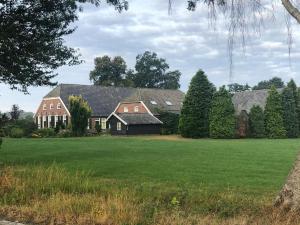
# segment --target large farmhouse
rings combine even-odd
[[[159,111],[166,111],[179,114],[181,109],[184,98],[184,93],[179,90],[149,89],[143,88],[109,87],[89,85],[60,84],[47,94],[43,99],[34,116],[36,122],[39,128],[46,128],[55,127],[59,120],[67,126],[70,122],[69,103],[69,96],[74,95],[78,96],[81,95],[89,104],[92,109],[92,115],[89,121],[88,130],[94,131],[97,122],[103,131],[109,128],[113,134],[155,134],[160,133],[160,128],[162,123],[159,119]]]

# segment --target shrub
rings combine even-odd
[[[37,132],[37,134],[41,137],[54,137],[56,135],[54,129],[50,128],[45,128],[43,129],[39,129]]]
[[[223,86],[214,94],[212,102],[212,107],[210,113],[210,136],[213,138],[233,138],[235,135],[235,129],[236,119],[234,113],[234,107],[231,99],[231,95],[225,88],[225,86]]]
[[[286,136],[286,131],[284,127],[283,119],[282,114],[283,113],[282,108],[282,100],[281,96],[277,91],[274,85],[271,89],[270,89],[266,104],[265,111],[265,123],[266,133],[269,138],[282,138]]]
[[[4,138],[0,137],[0,150],[2,145],[3,142],[3,139]]]
[[[96,123],[95,128],[95,129],[98,135],[99,134],[101,133],[101,127],[99,123]]]
[[[201,69],[196,74],[192,79],[187,93],[184,100],[181,112],[179,124],[179,131],[183,137],[197,138],[202,137],[209,137],[209,113],[211,106],[212,97],[215,89],[212,83],[210,83],[205,74]]]
[[[298,116],[296,103],[293,89],[289,87],[285,87],[282,93],[282,103],[283,113],[283,117],[284,129],[285,127],[287,137],[292,138],[294,138],[298,137],[299,131],[299,129]]]
[[[12,125],[13,127],[17,127],[23,130],[24,134],[22,135],[25,137],[30,137],[37,129],[37,125],[36,125],[31,117],[26,117],[28,118],[16,120]]]
[[[72,131],[67,129],[65,130],[60,130],[58,134],[56,135],[61,138],[66,138],[74,136],[72,135]]]
[[[265,136],[265,119],[263,110],[260,106],[256,105],[254,105],[251,109],[249,115],[249,121],[250,133],[251,137],[257,138],[261,138]]]
[[[159,118],[163,123],[162,127],[161,134],[177,134],[178,132],[179,119],[179,115],[174,113],[167,112],[163,112],[163,111],[158,114],[160,114]]]
[[[24,132],[23,129],[15,127],[13,128],[12,128],[10,133],[10,137],[15,138],[22,138],[24,136]]]
[[[92,111],[90,107],[86,101],[81,97],[83,96],[71,96],[69,97],[70,111],[71,117],[72,131],[75,136],[80,136],[85,135],[88,124],[88,118],[90,118]]]

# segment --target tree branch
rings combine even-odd
[[[281,0],[283,5],[292,17],[294,17],[299,24],[300,22],[300,11],[294,6],[293,5],[290,0]]]

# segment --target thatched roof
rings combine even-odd
[[[91,107],[93,112],[92,116],[107,116],[112,113],[119,102],[130,101],[143,101],[146,105],[154,114],[156,110],[164,110],[176,113],[179,113],[184,99],[184,93],[179,90],[151,89],[141,88],[113,87],[109,87],[90,85],[64,84],[60,84],[46,95],[44,98],[56,97],[60,97],[66,106],[68,107],[69,103],[68,99],[70,95],[80,95],[88,102]],[[167,101],[173,104],[168,106]],[[157,104],[153,104],[154,101]]]
[[[244,110],[249,113],[251,108],[255,105],[257,105],[261,107],[263,109],[265,108],[266,102],[268,95],[269,90],[267,89],[263,89],[265,90],[256,90],[239,92],[235,93],[232,98],[232,102],[233,102],[236,113],[238,114],[242,111]],[[282,89],[278,89],[279,92],[282,92]]]

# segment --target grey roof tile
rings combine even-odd
[[[148,113],[123,113],[119,114],[116,114],[129,125],[134,125],[151,124],[162,124],[162,122],[154,116]]]

